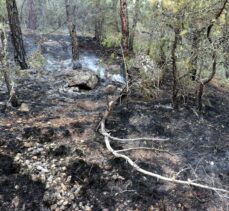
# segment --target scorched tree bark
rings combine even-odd
[[[7,40],[6,36],[5,35],[4,29],[1,29],[0,27],[0,68],[2,73],[4,77],[4,78],[7,88],[9,96],[9,101],[12,105],[12,106],[16,107],[19,105],[15,90],[13,84],[13,83],[10,77],[9,71],[9,67],[6,56],[7,44],[6,40]]]
[[[134,43],[135,33],[137,25],[139,19],[140,5],[140,1],[138,0],[135,1],[135,6],[134,13],[133,22],[130,34],[129,43],[129,50],[132,51],[133,51],[133,47]]]
[[[15,0],[6,0],[6,4],[7,8],[9,23],[11,33],[12,43],[14,47],[15,57],[15,61],[19,63],[20,67],[23,69],[28,69],[28,66],[26,62],[26,57],[22,35],[19,18],[17,6]]]
[[[79,61],[79,50],[77,36],[75,23],[74,25],[73,20],[73,12],[71,11],[70,2],[69,0],[65,0],[66,13],[67,21],[68,28],[71,39],[72,49],[72,55],[73,65],[73,69],[80,69],[81,67],[81,65]]]
[[[127,0],[120,0],[120,13],[122,29],[122,46],[125,58],[126,57],[129,55],[129,28],[128,13]]]

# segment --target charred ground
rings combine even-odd
[[[0,142],[0,210],[7,210],[112,210],[170,210],[226,210],[228,206],[227,198],[221,198],[217,193],[201,189],[165,183],[145,176],[133,170],[125,161],[113,157],[107,150],[103,141],[103,137],[95,130],[106,108],[107,98],[119,94],[118,87],[112,95],[107,93],[107,85],[112,82],[101,82],[94,90],[86,91],[76,94],[60,92],[60,88],[63,84],[63,78],[46,72],[43,77],[51,80],[44,80],[35,74],[29,74],[22,77],[17,77],[16,81],[19,98],[30,107],[28,112],[23,112],[17,109],[0,104],[0,129],[1,133]],[[175,111],[169,105],[170,99],[159,98],[154,101],[146,101],[139,97],[130,96],[128,103],[124,101],[115,107],[107,123],[107,128],[112,135],[119,137],[131,137],[158,136],[170,139],[162,142],[121,143],[112,142],[112,146],[117,149],[139,146],[155,147],[170,152],[142,151],[135,151],[128,154],[141,166],[150,171],[169,176],[173,176],[185,168],[177,177],[184,180],[191,178],[198,178],[200,182],[204,182],[227,189],[229,185],[229,92],[211,85],[207,89],[205,97],[205,107],[203,116],[197,116],[189,106],[184,106]],[[7,102],[7,96],[5,87],[1,85],[0,94],[0,102]],[[93,40],[87,40],[85,45],[81,45],[81,52],[85,48],[93,50]],[[52,36],[48,39],[58,40],[62,38],[59,34],[56,38]],[[166,87],[163,92],[167,93]]]

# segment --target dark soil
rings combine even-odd
[[[16,165],[11,157],[6,155],[0,154],[0,161],[1,159],[0,168],[0,185],[1,189],[0,190],[0,207],[2,211],[15,210],[40,210],[42,206],[42,201],[45,188],[43,184],[39,182],[32,181],[29,175],[20,175],[20,167]]]
[[[58,84],[62,84],[63,79],[55,77],[45,81],[33,75],[18,77],[16,81],[19,98],[22,102],[29,105],[30,112],[21,112],[18,108],[7,107],[2,103],[7,101],[6,88],[0,85],[0,207],[0,211],[23,210],[29,211],[42,210],[167,210],[228,210],[229,203],[228,199],[208,190],[162,182],[139,173],[132,169],[124,160],[113,157],[106,148],[102,136],[95,130],[106,108],[107,96],[105,91],[107,83],[101,83],[95,90],[87,91],[77,95],[62,94],[58,90]],[[202,116],[197,116],[193,109],[187,105],[176,111],[170,108],[169,99],[160,98],[151,102],[144,101],[142,98],[130,97],[127,105],[125,101],[115,107],[107,123],[107,129],[113,135],[121,138],[157,136],[163,138],[170,138],[166,141],[123,143],[112,142],[112,146],[117,149],[142,146],[159,148],[170,152],[141,151],[126,152],[138,165],[147,170],[172,177],[179,173],[176,177],[183,180],[198,179],[197,181],[229,190],[229,92],[210,85],[207,89],[204,99],[204,112]],[[70,202],[63,206],[60,199],[56,199],[55,193],[63,183],[66,184],[66,194],[74,192],[74,196]],[[48,171],[44,173],[46,179],[42,179],[42,173],[30,166],[38,165],[38,161],[47,167]],[[47,185],[50,174],[54,179],[61,176],[62,180],[55,184],[52,180],[49,187]],[[95,41],[88,39],[80,47],[88,48]],[[64,37],[60,35],[53,36],[48,39],[60,40]],[[90,105],[91,109],[82,106],[87,100]],[[50,166],[55,162],[56,169]],[[52,74],[46,77],[52,78]]]

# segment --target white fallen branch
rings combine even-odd
[[[173,154],[166,150],[159,149],[155,148],[147,147],[134,147],[132,148],[124,149],[120,150],[116,150],[116,152],[120,153],[121,152],[125,152],[137,150],[149,150],[161,152],[167,153],[171,155],[173,155]]]
[[[117,141],[125,142],[130,141],[134,141],[132,142],[137,141],[166,141],[170,139],[165,139],[153,137],[153,138],[148,137],[140,138],[128,138],[130,139],[123,138],[123,139],[111,136],[109,133],[105,132],[107,134],[105,135],[109,137],[109,139]]]
[[[175,183],[184,185],[193,186],[209,190],[214,190],[212,191],[220,192],[224,193],[229,194],[229,190],[224,189],[198,183],[194,182],[193,180],[189,179],[187,181],[181,180],[176,179],[175,177],[173,178],[168,177],[157,174],[146,170],[137,165],[131,158],[127,156],[122,154],[115,150],[111,147],[110,140],[109,138],[111,137],[106,131],[105,124],[106,120],[111,112],[113,106],[116,101],[111,101],[113,102],[110,102],[102,120],[100,124],[101,128],[101,133],[104,137],[104,140],[107,148],[115,157],[122,158],[128,162],[135,170],[145,175],[147,175],[163,181]],[[115,139],[119,140],[118,138]]]

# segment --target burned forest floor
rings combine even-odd
[[[229,200],[220,193],[193,187],[164,182],[141,174],[129,166],[127,162],[119,158],[115,158],[106,148],[103,137],[97,129],[99,123],[107,107],[107,101],[119,95],[123,85],[117,82],[109,80],[100,80],[98,85],[92,90],[67,90],[65,78],[66,72],[70,69],[65,62],[69,59],[69,55],[70,43],[66,35],[51,35],[44,37],[48,40],[44,46],[44,55],[50,55],[55,63],[49,61],[49,66],[41,70],[32,69],[25,71],[19,76],[15,76],[16,89],[20,100],[24,106],[16,109],[5,105],[8,99],[5,85],[1,81],[0,90],[0,211],[22,210],[29,211],[67,210],[71,211],[78,210],[166,210],[203,210],[216,211],[229,209]],[[202,116],[198,116],[192,107],[184,106],[175,111],[170,104],[170,97],[165,94],[155,100],[147,101],[140,97],[130,96],[127,103],[125,99],[115,107],[107,122],[107,130],[112,135],[121,138],[150,137],[158,137],[168,139],[163,141],[120,142],[112,141],[112,147],[116,149],[124,149],[134,147],[153,147],[161,150],[136,150],[124,153],[133,159],[138,165],[147,170],[158,174],[183,180],[194,179],[200,183],[222,188],[229,190],[229,92],[209,84],[204,97],[204,111]],[[104,50],[98,48],[92,39],[82,39],[81,53],[93,52],[100,57],[104,56]],[[39,36],[27,33],[25,37],[26,48],[30,50],[35,48]],[[169,86],[163,91],[167,93]],[[55,46],[58,40],[59,46]]]

